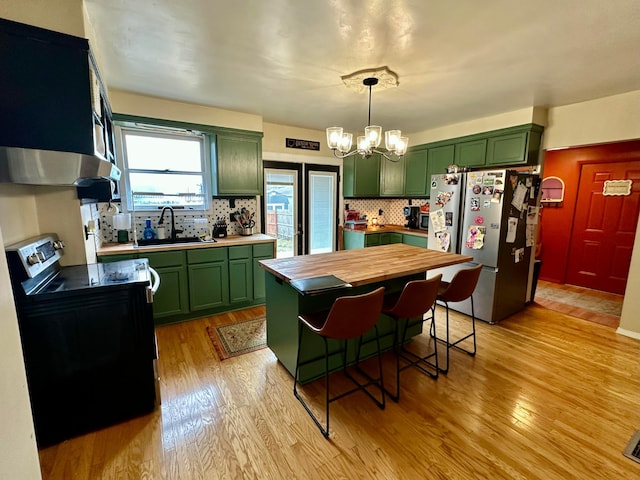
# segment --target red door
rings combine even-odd
[[[625,162],[589,164],[582,165],[570,245],[567,273],[567,283],[624,295],[640,208],[640,161]],[[631,193],[622,195],[618,188],[609,190],[617,195],[603,195],[606,180],[631,180]]]

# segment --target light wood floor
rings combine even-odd
[[[162,377],[162,406],[154,413],[40,450],[43,479],[277,479],[375,478],[380,479],[640,479],[640,465],[620,454],[634,431],[640,428],[640,341],[617,335],[615,329],[555,313],[533,304],[524,311],[495,325],[478,323],[478,353],[475,358],[453,351],[450,373],[434,381],[412,369],[403,372],[400,403],[389,402],[383,412],[360,392],[331,404],[331,440],[325,440],[292,393],[292,379],[268,349],[219,362],[206,334],[206,325],[253,317],[264,309],[256,308],[157,329]],[[316,382],[304,388],[308,394],[323,396]],[[428,337],[423,335],[415,344],[427,345]],[[392,367],[392,357],[385,356],[385,364]],[[455,329],[469,321],[457,319]]]

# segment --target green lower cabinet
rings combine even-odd
[[[253,301],[253,276],[252,245],[245,245],[243,246],[237,246],[229,247],[229,299],[231,304],[245,302]]]
[[[402,234],[402,243],[410,245],[424,248],[428,248],[428,237],[408,234]]]
[[[393,244],[398,243],[402,243],[403,241],[403,234],[399,233],[390,232],[386,233],[381,233],[380,236],[380,245]]]
[[[365,244],[365,234],[360,232],[345,230],[343,232],[343,246],[344,250],[348,250],[360,248],[364,248]]]
[[[116,255],[104,255],[98,258],[100,262],[109,262],[137,258],[148,258],[150,266],[156,270],[160,277],[160,286],[154,297],[153,311],[156,325],[188,320],[241,307],[265,303],[265,271],[258,262],[265,259],[274,258],[274,243],[259,244],[186,250]]]
[[[253,300],[253,267],[251,259],[242,259],[238,260],[229,260],[229,295],[231,304],[243,302],[247,302]]]
[[[189,281],[189,296],[190,310],[195,311],[202,310],[229,305],[228,272],[228,264],[226,260],[222,262],[202,263],[203,264],[190,265],[188,273]]]
[[[365,247],[369,247],[381,245],[381,234],[374,233],[376,234],[365,234],[364,237],[364,245]]]
[[[154,296],[153,308],[154,320],[162,319],[168,317],[184,314],[189,311],[189,299],[187,274],[187,270],[186,266],[174,266],[172,267],[162,267],[154,268],[157,272],[160,278],[160,286]],[[163,321],[156,321],[156,325],[164,323]]]

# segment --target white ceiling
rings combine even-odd
[[[260,115],[266,122],[318,129],[337,124],[356,132],[367,124],[367,94],[357,94],[343,85],[341,76],[363,69],[387,66],[399,76],[399,87],[373,92],[371,123],[409,133],[533,106],[547,107],[564,105],[640,89],[640,0],[488,0],[366,0],[84,0],[96,34],[102,72],[108,87]]]

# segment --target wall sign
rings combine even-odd
[[[285,144],[286,148],[291,148],[311,150],[320,151],[320,142],[307,140],[288,138],[286,138]]]
[[[612,181],[604,181],[603,192],[603,196],[625,196],[630,195],[631,191],[632,184],[632,180],[614,180]]]

